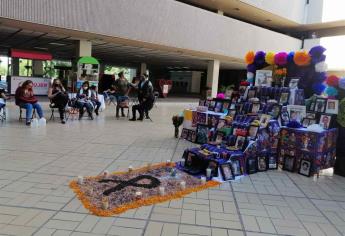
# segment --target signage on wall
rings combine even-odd
[[[14,95],[16,90],[20,84],[21,84],[27,80],[31,80],[33,83],[33,90],[35,95],[47,95],[48,93],[49,83],[50,85],[51,80],[50,78],[32,77],[31,77],[11,76],[11,94]]]

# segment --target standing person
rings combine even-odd
[[[51,85],[48,90],[48,97],[51,101],[51,107],[54,108],[58,108],[59,113],[60,115],[60,119],[62,124],[65,124],[65,115],[64,117],[65,112],[65,108],[68,102],[69,98],[67,93],[60,80],[61,79],[54,79],[52,84]]]
[[[126,78],[124,77],[124,73],[123,71],[118,74],[118,78],[115,82],[116,91],[117,95],[117,100],[116,113],[116,117],[119,118],[119,113],[120,107],[121,109],[121,113],[122,117],[125,117],[124,110],[125,109],[119,106],[120,103],[125,100],[128,99],[128,94],[130,86],[130,84]]]
[[[84,112],[84,108],[86,108],[87,111],[90,119],[93,120],[93,116],[92,111],[93,113],[93,104],[91,100],[91,92],[88,81],[85,81],[82,85],[77,94],[77,105],[79,108],[79,121],[83,116]]]
[[[98,96],[97,87],[94,85],[93,85],[90,87],[91,91],[91,100],[93,103],[95,107],[95,113],[98,117],[99,113],[99,109],[101,106],[101,102],[99,100]]]
[[[15,104],[24,109],[26,109],[26,125],[30,126],[33,109],[37,109],[36,110],[40,119],[43,118],[43,112],[41,107],[38,101],[33,92],[33,82],[30,80],[26,80],[22,85],[18,87],[15,93]]]
[[[129,120],[132,121],[136,121],[136,111],[138,111],[140,115],[139,119],[137,119],[143,121],[145,113],[146,119],[149,119],[149,110],[152,108],[154,100],[153,87],[152,83],[148,80],[148,76],[149,75],[145,74],[141,77],[141,79],[138,85],[138,96],[139,104],[132,107],[132,111],[133,117]]]

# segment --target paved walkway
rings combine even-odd
[[[115,217],[101,218],[88,214],[68,186],[69,181],[79,175],[96,175],[105,170],[113,171],[126,169],[130,165],[138,167],[150,162],[156,163],[171,159],[175,161],[181,158],[183,150],[193,144],[174,139],[171,117],[196,100],[182,99],[159,103],[152,113],[153,123],[149,121],[131,123],[124,119],[116,120],[114,116],[114,109],[108,109],[95,120],[69,121],[66,125],[62,125],[57,121],[49,123],[46,128],[32,129],[17,121],[18,116],[17,111],[13,104],[9,104],[9,116],[10,120],[0,126],[0,235],[82,236],[101,235],[189,236],[194,235],[230,236],[279,235],[345,235],[345,178],[337,176],[322,176],[318,179],[309,178],[293,173],[274,171],[255,174],[236,182],[226,183],[219,187],[192,194],[182,199],[132,210]],[[49,105],[44,103],[45,109]]]

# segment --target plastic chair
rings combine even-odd
[[[20,123],[22,120],[26,120],[26,117],[23,117],[23,113],[22,115],[23,111],[22,112],[23,108],[25,110],[24,108],[20,107],[19,106],[20,111],[19,112],[19,119]],[[33,111],[32,115],[31,120],[35,118],[36,118],[36,109],[33,109]]]

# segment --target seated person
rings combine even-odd
[[[110,89],[105,90],[104,93],[103,92],[106,101],[110,101],[109,102],[108,104],[113,103],[115,104],[115,101],[117,96],[116,89],[116,85],[113,83],[110,88]]]
[[[24,109],[26,109],[26,125],[30,126],[32,115],[33,109],[37,109],[36,110],[40,119],[43,118],[43,112],[41,107],[37,99],[34,95],[33,90],[33,82],[30,80],[26,80],[22,85],[18,87],[15,93],[15,104]]]
[[[77,106],[79,109],[79,121],[83,116],[84,112],[84,108],[86,108],[87,112],[88,112],[89,118],[93,120],[93,113],[92,115],[93,109],[93,104],[91,100],[91,91],[89,87],[89,82],[87,81],[85,81],[82,85],[77,94]]]
[[[138,96],[139,104],[132,107],[132,111],[133,117],[129,120],[132,121],[136,121],[136,111],[138,111],[140,116],[138,120],[143,120],[144,118],[144,113],[147,119],[149,119],[149,110],[152,109],[154,100],[153,87],[152,83],[148,80],[148,75],[144,74],[141,79],[138,85]]]
[[[98,117],[99,113],[99,108],[101,107],[101,103],[98,98],[98,96],[97,87],[94,85],[93,84],[90,88],[91,92],[91,100],[93,104],[95,107],[95,113]]]
[[[60,115],[61,123],[64,124],[65,124],[65,117],[64,119],[65,108],[69,100],[68,94],[67,93],[60,80],[61,79],[54,79],[53,83],[51,85],[48,90],[48,97],[51,101],[51,107],[55,108],[59,108],[58,109]]]
[[[3,107],[4,109],[6,105],[6,100],[10,99],[10,98],[6,96],[5,91],[4,89],[0,88],[0,111]]]

